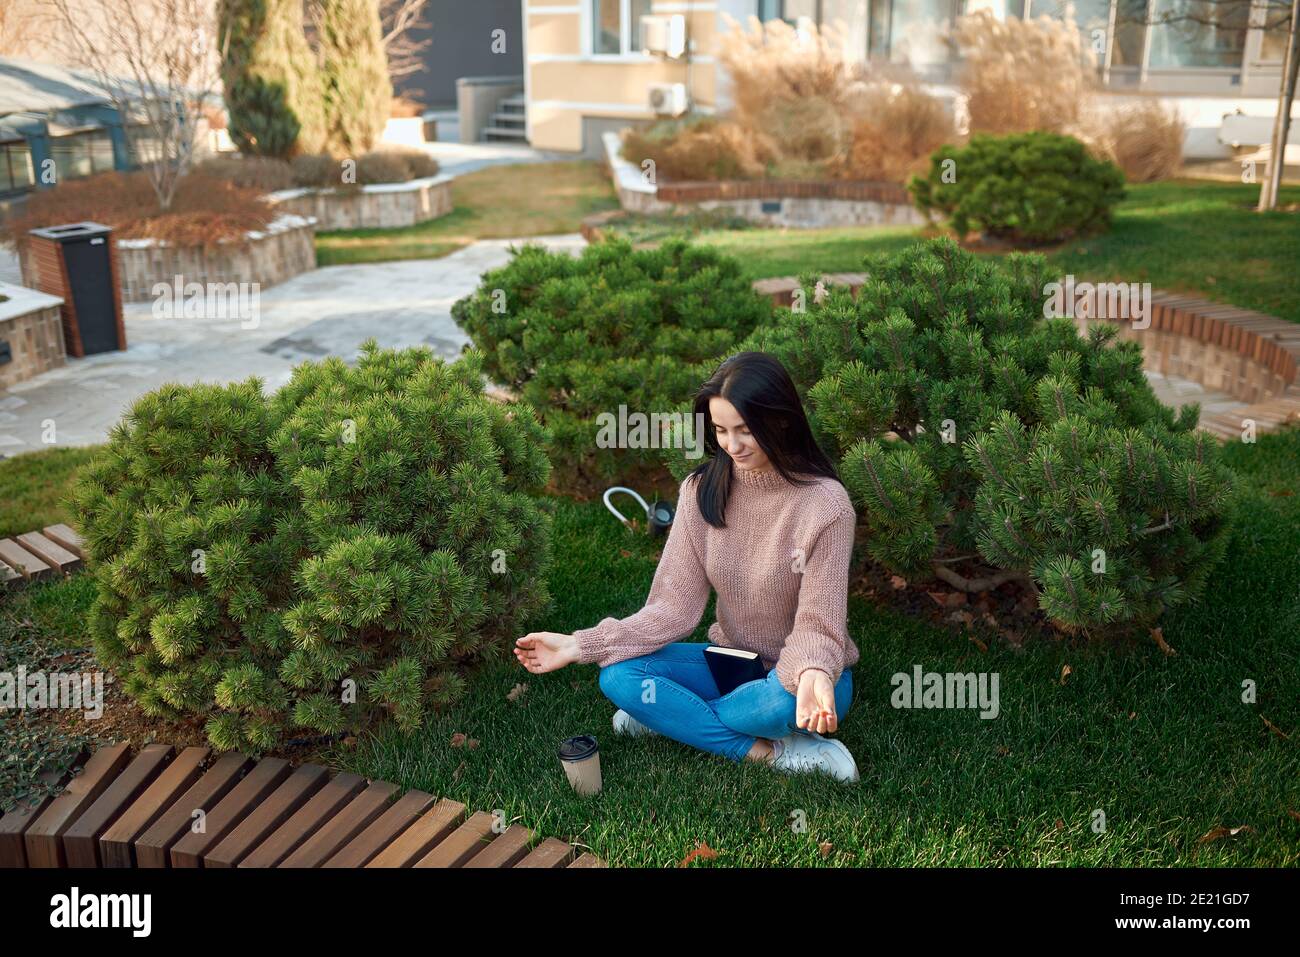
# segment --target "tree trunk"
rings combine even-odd
[[[1291,120],[1291,111],[1297,83],[1297,74],[1300,67],[1300,30],[1296,29],[1300,21],[1300,0],[1293,0],[1286,53],[1284,57],[1278,106],[1271,143],[1271,160],[1262,185],[1257,209],[1262,212],[1276,208],[1284,166],[1286,145],[1288,140]]]

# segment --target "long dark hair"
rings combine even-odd
[[[782,478],[795,485],[815,485],[813,478],[799,476],[823,476],[839,480],[833,464],[814,438],[798,393],[786,368],[774,355],[747,350],[727,358],[703,384],[694,399],[693,413],[703,415],[705,460],[689,474],[700,476],[696,494],[699,512],[711,526],[725,528],[725,512],[735,468],[731,458],[718,444],[709,404],[713,396],[724,398],[734,406],[758,444]]]

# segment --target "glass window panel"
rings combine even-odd
[[[92,134],[88,136],[90,150],[92,170],[96,173],[110,171],[114,168],[114,157],[111,137],[108,132]]]
[[[593,5],[592,16],[592,51],[596,54],[617,54],[621,52],[621,0],[592,0]]]
[[[1132,67],[1136,68],[1141,66],[1144,39],[1146,30],[1147,8],[1147,0],[1117,0],[1116,10],[1115,37],[1112,54],[1112,66]]]
[[[57,180],[61,182],[90,175],[93,171],[91,156],[85,136],[73,134],[68,136],[52,137],[50,141],[50,150],[55,166]]]
[[[868,14],[868,0],[823,0],[822,23],[835,28],[842,37],[845,56],[852,60],[862,59],[867,53]]]
[[[817,19],[817,0],[784,0],[782,17],[793,24],[797,24],[798,18],[807,17],[815,23]]]
[[[955,16],[960,0],[893,0],[889,44],[891,59],[897,62],[909,62],[915,66],[944,63],[949,59],[949,50],[943,39],[941,25]]]
[[[1249,2],[1225,3],[1220,0],[1155,0],[1151,42],[1150,66],[1154,68],[1240,68],[1243,58],[1249,15]]]
[[[1279,0],[1272,0],[1263,4],[1263,9],[1259,23],[1265,28],[1261,43],[1260,57],[1262,61],[1280,63],[1284,60],[1288,38],[1288,24],[1290,17],[1290,4]]]
[[[871,0],[869,53],[874,58],[887,58],[889,50],[889,32],[892,0]]]
[[[1031,11],[1033,17],[1046,16],[1052,19],[1061,20],[1073,19],[1080,31],[1083,44],[1092,49],[1098,65],[1104,65],[1109,26],[1110,0],[1033,0]]]

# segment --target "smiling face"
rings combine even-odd
[[[716,439],[722,451],[730,456],[738,469],[761,470],[770,466],[770,460],[758,444],[734,406],[726,399],[714,395],[708,402]]]

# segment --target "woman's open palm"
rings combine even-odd
[[[514,654],[521,664],[531,673],[539,674],[557,670],[576,661],[578,649],[576,640],[572,635],[550,632],[534,632],[517,639]]]
[[[807,669],[800,676],[796,698],[796,725],[819,734],[836,731],[837,726],[837,716],[834,697],[834,688],[827,673],[817,669]]]

